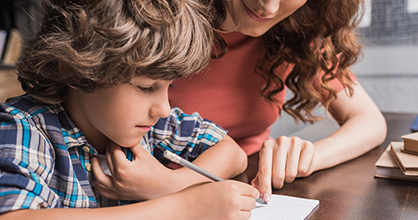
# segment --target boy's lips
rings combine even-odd
[[[262,18],[255,13],[249,8],[246,6],[244,2],[243,1],[243,5],[246,11],[250,18],[251,18],[256,21],[261,22],[265,22],[270,20],[273,18]]]
[[[152,126],[153,125],[137,125],[136,127],[140,128],[142,130],[147,131],[151,130]]]

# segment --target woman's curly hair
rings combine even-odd
[[[355,63],[361,52],[361,47],[354,30],[357,26],[361,16],[360,10],[364,0],[316,0],[308,1],[294,13],[274,26],[260,38],[266,50],[264,57],[260,60],[256,72],[264,78],[266,82],[265,86],[261,89],[260,94],[280,108],[280,104],[283,104],[282,109],[291,115],[296,119],[300,119],[305,122],[312,122],[320,119],[311,113],[315,107],[322,102],[327,110],[333,97],[336,97],[336,92],[328,82],[337,78],[349,91],[350,96],[353,92],[352,86],[353,82],[348,68]],[[221,1],[215,2],[216,19],[215,24],[219,28],[226,16],[225,7]],[[288,77],[284,81],[280,79],[275,70],[279,65],[293,64],[294,66]],[[286,88],[287,86],[295,95],[284,103],[279,103],[275,96]],[[324,101],[318,89],[324,89],[329,92]]]
[[[134,76],[144,76],[156,79],[164,79],[169,80],[187,76],[197,72],[206,66],[211,57],[214,38],[214,32],[207,7],[196,0],[54,0],[41,0],[44,14],[41,30],[38,34],[26,43],[22,59],[17,63],[19,81],[26,93],[43,102],[52,104],[62,102],[66,97],[66,91],[69,86],[89,92],[110,88],[116,85],[129,82]]]

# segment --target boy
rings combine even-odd
[[[231,181],[190,186],[208,180],[185,168],[174,170],[167,169],[148,153],[153,153],[160,159],[159,152],[169,149],[191,160],[202,154],[193,162],[225,178],[232,177],[243,171],[246,165],[246,156],[229,137],[224,137],[225,131],[197,115],[185,115],[178,109],[170,110],[167,93],[173,79],[184,77],[201,69],[209,61],[213,34],[210,23],[205,19],[204,8],[193,0],[166,0],[140,1],[131,0],[49,1],[42,1],[45,15],[40,33],[26,45],[23,58],[18,65],[19,79],[26,94],[9,100],[0,106],[0,211],[2,219],[73,219],[74,215],[79,219],[113,219],[117,217],[125,219],[205,219],[248,218],[259,192],[247,184]],[[98,192],[110,198],[121,198],[129,200],[152,199],[144,202],[115,207],[106,207],[130,202],[108,200],[101,197]],[[99,167],[97,157],[104,154],[111,177],[106,176]],[[133,188],[128,195],[118,195],[118,188],[125,192],[126,186]],[[93,183],[92,162],[94,171],[99,181]],[[125,159],[125,153],[132,162]],[[165,212],[158,211],[163,207]]]

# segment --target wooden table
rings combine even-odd
[[[388,127],[387,138],[383,144],[360,157],[332,168],[316,172],[309,177],[296,179],[293,183],[285,185],[282,189],[274,190],[273,194],[279,194],[307,198],[317,199],[321,202],[318,208],[308,219],[332,220],[349,219],[347,220],[372,219],[396,220],[418,219],[418,182],[413,182],[374,178],[375,170],[375,163],[389,143],[391,141],[401,141],[400,136],[406,134],[411,133],[409,129],[416,115],[412,114],[384,113]],[[249,182],[255,175],[257,171],[258,161],[258,153],[249,157],[249,165],[244,174],[239,177],[240,180]]]

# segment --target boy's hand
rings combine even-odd
[[[255,199],[259,197],[259,192],[253,187],[245,183],[232,180],[226,180],[220,182],[201,184],[191,186],[175,194],[183,198],[178,199],[184,206],[184,208],[179,210],[187,210],[188,214],[190,214],[187,219],[225,219],[229,220],[240,219],[249,219],[251,215],[251,210],[255,208],[256,203]]]
[[[275,140],[273,139],[269,139],[264,142],[259,154],[259,168],[255,178],[250,183],[259,190],[263,199],[267,201],[270,199],[272,184],[274,188],[282,188],[285,182],[288,183],[293,182],[296,177],[305,177],[310,175],[313,171],[312,161],[313,162],[315,151],[314,145],[310,142],[296,137],[291,137],[281,136]]]
[[[170,175],[171,170],[165,167],[149,153],[139,144],[131,148],[130,148],[133,154],[133,160],[129,161],[119,146],[112,143],[106,149],[106,158],[111,176],[105,174],[102,169],[101,169],[97,158],[92,158],[92,162],[93,172],[97,180],[93,184],[102,195],[110,199],[135,200],[145,200],[155,198],[168,193],[164,190],[169,188],[170,184],[167,180]]]

